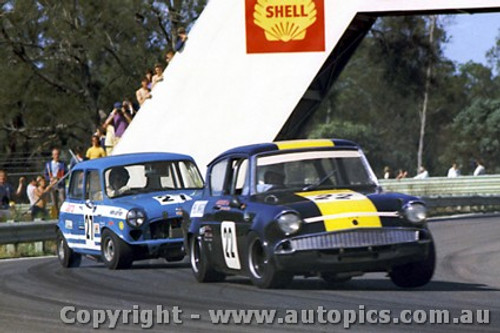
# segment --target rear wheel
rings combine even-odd
[[[211,266],[208,260],[206,251],[203,245],[202,241],[195,236],[190,237],[190,261],[193,273],[198,282],[219,282],[225,280],[225,275],[221,273],[214,270]]]
[[[71,268],[80,266],[81,260],[81,254],[76,253],[71,249],[69,247],[60,229],[57,234],[56,240],[57,246],[57,253],[59,261],[62,266],[66,268]]]
[[[112,232],[108,230],[104,230],[102,234],[101,241],[101,250],[102,258],[103,262],[107,265],[109,269],[120,269],[129,268],[131,265],[133,260],[132,255],[132,251],[129,245]]]
[[[256,233],[252,232],[248,236],[248,263],[247,261],[251,279],[253,284],[260,288],[283,288],[289,285],[293,279],[293,274],[278,270],[272,258],[268,258],[259,236]]]
[[[434,273],[436,258],[434,243],[430,244],[429,254],[426,259],[418,262],[414,262],[398,266],[392,268],[390,275],[392,282],[399,287],[408,288],[413,288],[422,286],[428,283],[431,279]]]

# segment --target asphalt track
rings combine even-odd
[[[82,267],[75,269],[62,269],[55,257],[44,258],[0,261],[0,332],[94,331],[90,325],[64,325],[60,319],[60,310],[67,305],[75,306],[76,310],[87,309],[133,309],[134,305],[144,309],[156,309],[158,304],[167,309],[177,306],[183,311],[181,315],[182,325],[173,323],[153,326],[150,331],[174,332],[181,331],[219,332],[223,331],[266,332],[343,331],[342,325],[320,324],[302,326],[298,325],[215,325],[210,322],[208,309],[276,309],[281,316],[289,309],[317,309],[320,305],[326,309],[347,310],[366,309],[390,310],[394,313],[407,309],[413,310],[448,309],[452,315],[459,314],[462,309],[490,309],[490,325],[461,325],[399,324],[383,325],[355,324],[348,330],[352,332],[394,332],[398,331],[417,332],[468,332],[479,331],[500,332],[500,218],[496,217],[434,221],[430,225],[437,243],[438,265],[433,281],[424,287],[412,290],[406,290],[395,287],[383,274],[369,274],[332,288],[327,286],[318,278],[296,278],[287,290],[261,290],[252,286],[247,278],[231,277],[225,283],[201,284],[194,281],[188,263],[170,264],[160,261],[145,261],[135,263],[132,269],[123,271],[110,271],[101,264],[85,260]],[[118,325],[116,332],[140,330],[140,324]],[[191,314],[199,314],[201,319],[191,319]]]

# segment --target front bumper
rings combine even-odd
[[[323,271],[346,272],[365,272],[388,271],[394,266],[427,259],[432,239],[429,232],[423,229],[403,228],[359,228],[333,232],[328,232],[290,238],[283,240],[276,244],[273,250],[273,256],[279,269],[296,273],[318,272]]]

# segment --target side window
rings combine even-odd
[[[88,171],[86,177],[86,185],[85,198],[86,200],[97,201],[102,201],[103,197],[103,196],[100,179],[99,172],[95,170],[91,170],[93,171]]]
[[[212,196],[219,196],[223,194],[225,179],[228,164],[228,160],[224,160],[212,166],[210,174],[210,190]]]
[[[69,198],[74,199],[83,199],[83,171],[81,170],[77,170],[72,172],[68,194],[69,194]]]
[[[248,165],[248,159],[236,159],[232,161],[232,172],[231,191],[230,193],[234,195],[249,195],[249,188],[247,183]]]

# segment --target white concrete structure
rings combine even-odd
[[[273,141],[281,131],[281,138],[294,137],[294,129],[281,130],[288,119],[288,126],[299,123],[310,115],[326,90],[331,86],[359,42],[378,16],[383,15],[438,12],[443,13],[457,13],[481,11],[499,11],[500,0],[315,0],[316,5],[324,3],[324,51],[304,52],[247,53],[247,35],[244,0],[210,0],[206,8],[190,32],[184,50],[176,55],[165,73],[165,80],[153,89],[153,98],[145,103],[116,148],[113,154],[148,151],[167,151],[191,154],[195,158],[203,172],[206,164],[219,153],[231,147],[244,144]],[[279,0],[284,3],[310,5],[310,0]],[[273,4],[276,0],[246,0],[257,2],[262,6]]]

